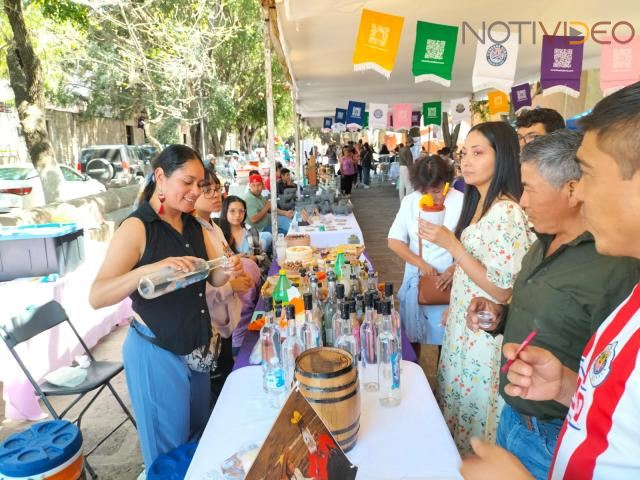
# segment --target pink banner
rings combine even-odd
[[[614,39],[610,38],[611,43],[607,44],[602,44],[601,49],[600,78],[600,86],[605,96],[610,94],[617,90],[640,80],[640,37],[636,36],[626,43],[619,43]]]
[[[411,129],[412,111],[412,104],[394,104],[392,108],[393,114],[393,128],[397,130],[398,129]]]

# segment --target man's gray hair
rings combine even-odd
[[[530,163],[536,166],[544,179],[555,188],[560,189],[563,185],[572,180],[577,180],[581,178],[582,174],[576,159],[576,153],[582,141],[583,134],[567,129],[560,129],[544,136],[539,137],[524,146],[521,152],[521,163]]]

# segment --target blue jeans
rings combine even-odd
[[[367,167],[363,167],[362,173],[363,183],[366,185],[370,185],[370,169]]]
[[[563,419],[556,419],[548,421],[540,421],[531,416],[528,425],[524,417],[507,404],[503,409],[499,421],[497,433],[497,444],[512,453],[522,462],[529,472],[539,480],[546,480],[549,472],[560,430],[564,421]]]

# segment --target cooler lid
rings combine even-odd
[[[155,460],[147,473],[147,480],[181,480],[185,477],[193,457],[197,448],[197,443],[193,442],[182,445],[167,453],[162,455]]]

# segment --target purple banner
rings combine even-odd
[[[532,104],[531,92],[531,88],[529,83],[525,83],[520,85],[514,86],[511,90],[511,102],[513,107],[513,111],[516,112],[525,107],[530,107]]]
[[[411,122],[411,126],[413,127],[415,126],[420,127],[421,119],[421,112],[419,111],[412,111]]]
[[[544,35],[543,40],[541,63],[541,85],[545,94],[558,92],[562,92],[575,97],[579,96],[580,86],[580,79],[582,71],[584,37],[576,36],[550,36]]]

